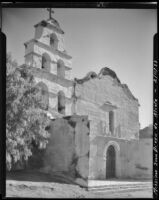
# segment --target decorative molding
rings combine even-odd
[[[57,93],[54,93],[49,91],[49,98],[57,98],[58,97]],[[66,102],[72,102],[72,98],[70,98],[66,96],[65,95]]]
[[[30,39],[30,40],[25,42],[24,44],[25,46],[34,41],[36,39],[32,38],[34,39]]]
[[[115,149],[116,153],[119,152],[120,152],[120,148],[119,144],[115,141],[109,141],[106,145],[104,149],[104,153],[103,158],[106,159],[106,154],[109,147],[110,146],[112,145]]]
[[[35,77],[41,78],[51,81],[49,82],[54,82],[62,86],[67,88],[68,87],[73,87],[73,80],[71,80],[59,77],[56,75],[47,71],[43,70],[43,69],[30,66],[29,66],[25,64],[21,65],[24,66],[25,66],[31,69],[34,74]]]
[[[108,102],[104,102],[102,106],[99,108],[105,110],[107,112],[109,112],[118,108],[117,106],[112,104],[113,103]]]
[[[39,57],[43,57],[41,55],[35,52],[32,51],[28,53],[23,56],[25,57],[32,54],[33,55],[35,55]]]
[[[37,44],[39,46],[45,49],[46,49],[52,53],[53,53],[60,56],[68,59],[72,59],[72,57],[64,52],[57,50],[58,49],[55,50],[51,47],[50,46],[43,43],[35,39],[32,39],[24,43],[25,46],[30,43],[33,42]]]

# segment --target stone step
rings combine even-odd
[[[152,187],[152,183],[140,183],[142,184],[137,183],[139,184],[131,184],[125,185],[127,184],[117,185],[110,185],[96,186],[92,186],[88,187],[89,192],[90,191],[96,191],[94,190],[102,191],[100,190],[109,191],[123,191],[121,190],[125,191],[132,190],[130,191],[135,190],[145,190],[150,189],[151,191]]]
[[[118,189],[113,189],[109,190],[102,188],[104,189],[100,189],[90,190],[88,188],[88,191],[95,192],[101,192],[110,193],[119,192],[123,192],[138,191],[148,191],[148,190],[152,191],[152,188],[141,188],[143,189],[139,188],[130,188],[120,189],[116,190]]]
[[[95,188],[103,188],[103,187],[108,189],[112,189],[112,188],[116,189],[125,188],[140,188],[151,187],[153,186],[149,186],[145,185],[146,186],[103,186],[99,187],[101,186],[97,187],[92,187]]]
[[[152,188],[141,188],[143,189],[137,188],[131,188],[127,189],[114,190],[114,189],[109,190],[105,189],[99,190],[100,189],[96,190],[90,190],[88,191],[97,192],[95,193],[100,192],[109,193],[107,194],[111,193],[115,193],[118,192],[118,193],[122,192],[120,193],[125,192],[131,192],[135,191],[133,192],[138,191],[152,191]]]
[[[152,187],[129,187],[125,188],[127,187],[123,188],[125,187],[119,188],[108,188],[104,187],[100,188],[99,187],[97,188],[88,188],[89,191],[100,190],[114,191],[123,190],[141,190],[152,189]]]

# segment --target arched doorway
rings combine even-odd
[[[116,154],[115,149],[113,145],[110,145],[107,150],[106,155],[106,177],[107,179],[111,178],[115,178],[116,176]]]

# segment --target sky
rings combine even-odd
[[[99,72],[101,68],[108,67],[115,71],[121,82],[127,84],[132,93],[139,101],[139,120],[142,129],[152,123],[153,115],[153,61],[153,37],[157,30],[157,9],[88,9],[83,9],[55,8],[54,11],[53,17],[59,22],[62,29],[65,33],[65,48],[69,55],[73,56],[72,63],[72,76],[78,78],[82,78],[90,71]],[[24,63],[24,43],[34,37],[34,25],[41,21],[41,20],[48,19],[49,13],[45,8],[3,8],[2,13],[2,31],[7,35],[7,52],[11,52],[14,59],[16,59],[19,65]]]

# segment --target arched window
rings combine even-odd
[[[65,76],[65,69],[64,62],[61,60],[60,59],[57,63],[57,76],[58,76],[62,78],[66,77]]]
[[[114,113],[115,112],[111,111],[109,113],[109,130],[111,133],[112,136],[114,133]]]
[[[58,94],[58,112],[62,114],[65,114],[65,94],[61,91],[59,91]]]
[[[41,100],[41,108],[45,110],[48,110],[49,106],[49,93],[48,88],[46,84],[42,82],[40,82],[35,86],[40,90],[41,94],[40,96]]]
[[[54,33],[50,35],[50,46],[55,49],[57,49],[58,40],[56,34],[55,35]]]
[[[50,56],[46,53],[45,52],[42,56],[42,64],[41,68],[46,70],[49,71],[50,71],[50,67],[51,61]]]

